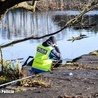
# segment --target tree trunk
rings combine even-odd
[[[0,19],[1,21],[4,15],[8,10],[14,6],[17,8],[18,8],[18,5],[15,4],[17,4],[24,1],[31,1],[29,0],[7,0],[3,2],[0,1]],[[33,10],[33,8],[35,12],[35,10],[36,4],[38,0],[32,0],[33,4],[33,6],[27,5],[22,7],[29,10]],[[21,7],[20,4],[19,7]]]
[[[25,0],[7,0],[3,2],[1,7],[0,8],[0,15],[5,13],[8,9],[17,4],[24,1]],[[27,0],[27,1],[28,1],[29,0]]]

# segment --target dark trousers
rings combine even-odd
[[[53,62],[53,66],[51,67],[58,67],[62,64],[62,60],[54,60]],[[34,58],[25,65],[27,66],[32,66],[32,64],[34,60]]]

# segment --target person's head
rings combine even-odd
[[[53,45],[57,45],[56,40],[57,39],[53,36],[51,36],[50,38],[49,36],[48,42],[47,40],[48,44],[55,46]]]
[[[49,40],[54,44],[56,44],[56,40],[54,36],[50,36],[52,37],[49,37]]]

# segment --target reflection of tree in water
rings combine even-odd
[[[95,16],[91,16],[93,17],[91,23],[93,20],[96,24],[95,28],[93,29],[94,31],[94,33],[98,33],[97,30],[98,32],[98,15],[93,15]]]
[[[31,35],[33,27],[32,29],[32,17],[33,16],[28,15],[29,14],[26,10],[21,9],[17,9],[15,10],[9,11],[6,15],[4,19],[4,21],[3,19],[1,26],[2,24],[2,28],[0,30],[2,34],[2,38],[6,39],[10,39],[27,37],[30,35]],[[30,18],[31,20],[28,21],[28,16],[29,16],[29,20]]]
[[[74,15],[69,15],[65,14],[67,15],[56,15],[52,18],[56,25],[57,24],[60,28],[61,26],[61,28],[65,26],[68,21],[75,17]],[[81,24],[74,24],[79,26]]]
[[[59,29],[57,25],[55,25],[51,17],[52,17],[51,12],[49,13],[50,12],[45,12],[39,13],[41,12],[35,13],[27,12],[26,10],[20,9],[22,10],[16,9],[18,10],[13,10],[7,13],[3,21],[2,22],[2,28],[0,30],[2,34],[2,38],[7,39],[16,39],[21,38],[28,37],[32,35],[37,36],[41,36],[52,33],[58,30]],[[59,34],[58,34],[59,36],[61,35]],[[54,14],[53,12],[52,14]],[[5,25],[7,26],[4,26]]]
[[[52,18],[54,22],[54,23],[61,27],[62,27],[67,23],[68,19],[67,15],[56,15]]]
[[[58,13],[57,15],[53,15],[55,14],[54,12],[48,13],[50,12],[44,13],[32,13],[22,9],[16,9],[18,10],[13,10],[7,13],[7,14],[2,22],[2,27],[0,29],[1,35],[2,33],[2,38],[5,39],[16,39],[21,38],[28,37],[32,35],[37,36],[41,36],[47,34],[52,33],[60,29],[71,19],[76,16],[72,15],[64,14],[63,15]],[[83,29],[87,29],[91,30],[96,33],[98,30],[98,25],[94,26],[92,27],[94,28],[88,28],[88,24],[89,26],[92,22],[93,23],[97,24],[98,22],[98,15],[85,15],[83,19],[81,20],[80,21],[80,25],[79,23],[74,25],[73,29],[76,30]],[[64,30],[56,36],[59,39],[63,39],[66,35],[68,31],[66,31],[67,28]],[[69,27],[68,29],[70,29]],[[39,41],[40,43],[40,40]]]
[[[77,24],[73,24],[75,25],[71,27],[74,27],[72,28],[76,30],[83,29],[95,31],[98,31],[98,22],[97,18],[98,20],[98,15],[85,15],[82,19],[81,18]],[[55,23],[56,24],[60,27],[62,28],[70,19],[74,18],[74,15],[56,15],[52,18]]]

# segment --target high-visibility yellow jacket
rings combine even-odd
[[[51,69],[52,63],[52,59],[49,59],[49,55],[51,51],[53,48],[51,46],[45,47],[41,44],[39,45],[38,45],[36,54],[33,62],[32,67],[40,70],[46,71],[50,71]]]

